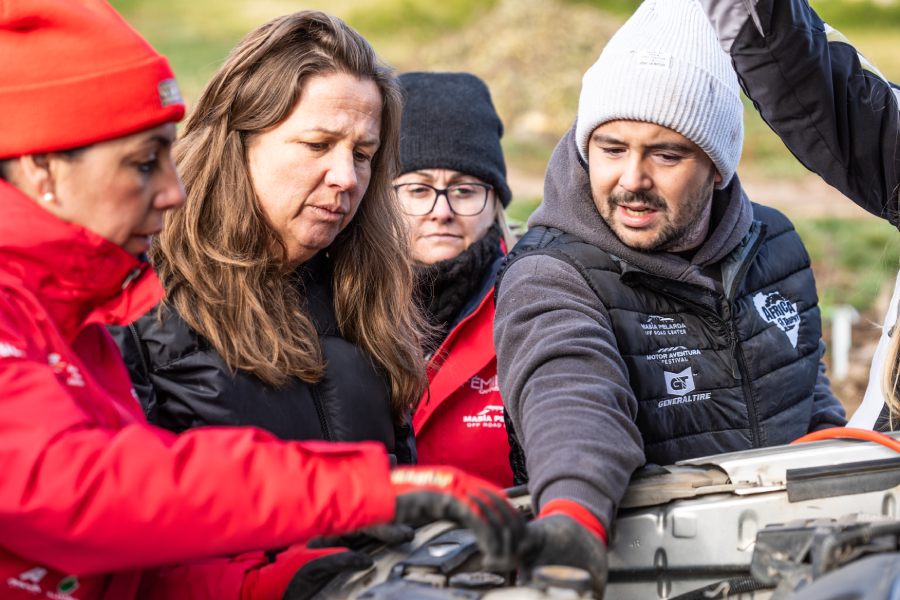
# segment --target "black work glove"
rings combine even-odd
[[[328,555],[309,561],[297,570],[291,579],[283,596],[283,600],[307,600],[316,594],[330,581],[339,574],[350,571],[359,571],[373,566],[373,560],[370,556],[355,551],[349,550]]]
[[[414,529],[408,525],[402,524],[387,524],[376,526],[340,536],[328,537],[324,536],[313,539],[306,545],[310,548],[345,547],[352,550],[362,550],[373,544],[381,544],[389,546],[396,546],[411,541],[415,535]]]
[[[445,519],[453,521],[473,532],[484,555],[484,569],[509,572],[518,566],[526,530],[524,518],[506,499],[502,491],[491,483],[452,467],[401,467],[392,471],[391,477],[396,495],[396,509],[394,523],[416,526],[432,521]]]
[[[533,569],[543,565],[561,565],[578,567],[589,572],[592,578],[595,599],[601,599],[606,585],[608,569],[606,544],[573,519],[563,514],[554,514],[531,521],[528,525],[528,537],[521,567],[519,571],[519,583],[531,582]]]

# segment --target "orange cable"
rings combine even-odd
[[[895,451],[900,453],[900,441],[897,440],[877,431],[843,427],[839,428],[833,428],[817,431],[806,435],[790,443],[794,444],[833,439],[850,438],[874,442],[878,443]]]

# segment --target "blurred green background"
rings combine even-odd
[[[233,46],[251,29],[278,15],[309,8],[325,10],[339,16],[366,36],[386,62],[401,70],[448,70],[473,72],[487,81],[507,130],[503,141],[515,198],[509,216],[523,223],[540,201],[543,172],[553,147],[575,118],[582,74],[596,59],[608,39],[641,2],[637,0],[443,0],[439,2],[408,0],[313,0],[301,3],[283,0],[112,0],[112,4],[173,63],[189,106]],[[786,149],[746,101],[745,106],[746,135],[743,157],[738,170],[752,200],[778,207],[793,218],[813,257],[823,309],[846,303],[865,311],[888,300],[899,260],[900,237],[892,226],[861,211],[806,171]],[[813,0],[812,5],[828,23],[842,31],[887,77],[900,82],[900,3],[896,0]]]

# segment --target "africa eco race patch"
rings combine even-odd
[[[674,318],[655,315],[650,315],[646,322],[639,324],[646,336],[687,335],[687,329],[685,324],[678,321]]]
[[[702,351],[694,349],[688,349],[684,346],[675,346],[677,347],[662,348],[651,354],[646,355],[646,359],[651,363],[655,362],[664,365],[674,365],[688,362],[688,357],[700,355]]]
[[[158,90],[161,106],[166,107],[175,104],[184,104],[178,85],[175,79],[168,79],[158,83]]]
[[[793,348],[797,348],[800,320],[796,303],[792,303],[777,291],[768,294],[758,293],[753,298],[754,304],[761,317],[768,323],[773,323],[786,334]]]
[[[501,428],[505,427],[503,412],[504,407],[501,405],[488,405],[476,415],[467,415],[463,416],[463,421],[468,428],[477,428],[481,427],[488,428]]]

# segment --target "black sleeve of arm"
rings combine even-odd
[[[900,88],[891,83],[853,47],[845,37],[822,21],[805,0],[759,0],[751,10],[743,0],[703,0],[703,5],[725,48],[729,50],[742,87],[764,119],[802,164],[872,214],[898,224],[898,186],[900,182]]]
[[[136,393],[149,422],[159,425],[159,411],[155,393],[150,377],[149,366],[146,361],[147,350],[134,325],[127,326],[108,326],[108,330],[121,351],[123,358]]]

